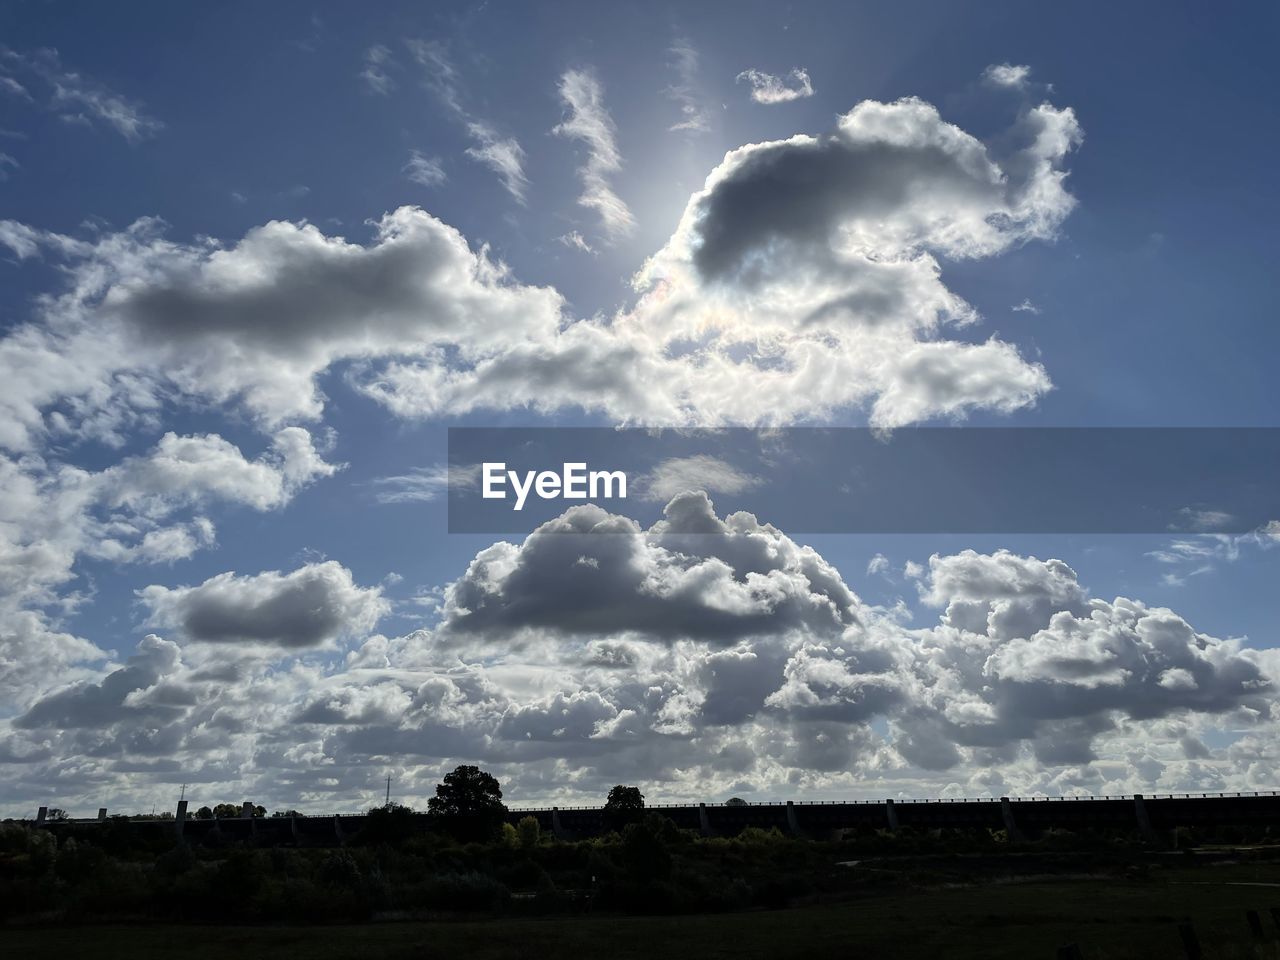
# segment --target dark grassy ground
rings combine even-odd
[[[958,958],[1055,959],[1059,945],[1077,942],[1085,960],[1151,960],[1184,957],[1176,923],[1192,917],[1208,958],[1280,958],[1280,935],[1269,909],[1280,906],[1280,864],[1170,867],[1145,880],[1059,879],[912,891],[900,889],[845,902],[765,912],[654,918],[599,916],[529,920],[438,921],[302,927],[186,926],[165,925],[11,928],[0,932],[0,954],[16,958],[74,960],[81,958],[184,958],[301,958],[323,960],[352,957],[403,958],[621,958],[821,958],[892,958],[896,960],[954,960]],[[1267,936],[1260,944],[1252,939],[1243,913],[1247,908],[1260,911]]]

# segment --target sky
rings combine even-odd
[[[449,532],[448,429],[459,427],[1037,427],[1280,427],[1273,241],[1280,196],[1274,187],[1277,9],[1265,4],[1022,5],[1001,3],[176,5],[15,2],[0,8],[0,814],[169,808],[178,796],[326,813],[379,803],[387,774],[400,801],[422,806],[443,773],[466,761],[494,771],[511,806],[601,802],[614,783],[638,784],[650,800],[885,798],[1275,789],[1280,525],[1227,533],[1220,504],[1197,503],[1152,533],[845,533],[787,530],[797,488],[759,480],[711,457],[673,457],[654,468],[643,498],[569,506],[521,536]]]

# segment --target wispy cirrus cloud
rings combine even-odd
[[[559,243],[571,249],[575,249],[588,254],[596,254],[595,250],[579,231],[572,230],[556,238]]]
[[[466,148],[465,155],[486,166],[496,174],[509,194],[521,204],[525,204],[528,181],[523,169],[525,153],[515,137],[502,137],[490,123],[482,121],[472,121],[467,124],[468,132],[475,142],[473,146]]]
[[[142,104],[110,89],[102,83],[65,67],[56,48],[43,48],[30,53],[23,53],[0,46],[0,87],[13,95],[58,114],[66,122],[92,126],[100,123],[109,126],[132,144],[153,136],[163,129],[164,124],[148,114]]]
[[[609,178],[621,169],[622,159],[616,144],[616,128],[604,102],[603,87],[592,70],[569,70],[561,76],[559,91],[562,101],[569,112],[568,118],[554,128],[551,133],[584,143],[587,153],[585,162],[577,169],[583,188],[578,200],[579,205],[597,211],[606,236],[612,241],[630,233],[635,227],[634,217],[625,202],[615,193]]]
[[[385,96],[395,89],[397,85],[390,72],[394,64],[394,58],[390,49],[383,44],[374,44],[367,49],[364,59],[363,68],[359,75],[370,92]]]
[[[681,119],[667,129],[672,132],[703,133],[709,129],[710,111],[704,99],[698,93],[696,87],[700,61],[699,52],[687,38],[677,38],[668,50],[672,58],[671,65],[677,76],[677,81],[664,89],[665,95],[679,106]]]
[[[448,180],[439,157],[428,157],[416,149],[411,151],[410,157],[402,169],[408,179],[423,186],[431,187],[440,186]]]
[[[709,494],[735,494],[760,485],[762,480],[721,459],[707,455],[696,455],[682,458],[670,458],[657,464],[650,473],[640,478],[637,485],[643,492],[644,499],[664,502],[689,491],[704,491]]]
[[[464,151],[467,157],[487,167],[496,174],[509,194],[522,205],[526,202],[527,178],[524,172],[525,152],[516,138],[502,135],[491,121],[473,115],[463,105],[462,80],[444,45],[437,41],[410,39],[404,42],[413,58],[424,71],[425,83],[451,115],[464,126],[473,143]]]
[[[414,469],[405,474],[377,478],[370,483],[375,488],[374,499],[381,504],[392,504],[435,501],[446,495],[451,490],[473,489],[478,484],[481,472],[479,465],[466,466],[438,464],[433,466]]]

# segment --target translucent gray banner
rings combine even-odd
[[[664,430],[593,428],[454,428],[449,430],[449,530],[458,533],[525,534],[571,507],[588,503],[645,522],[659,517],[665,504],[684,491],[704,491],[716,501],[717,513],[745,510],[791,533],[1246,533],[1280,520],[1280,428],[919,428],[883,433],[859,428]]]

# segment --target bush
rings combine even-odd
[[[521,847],[527,851],[539,845],[541,837],[540,830],[540,824],[534,816],[526,816],[520,820],[516,827],[516,829]]]

